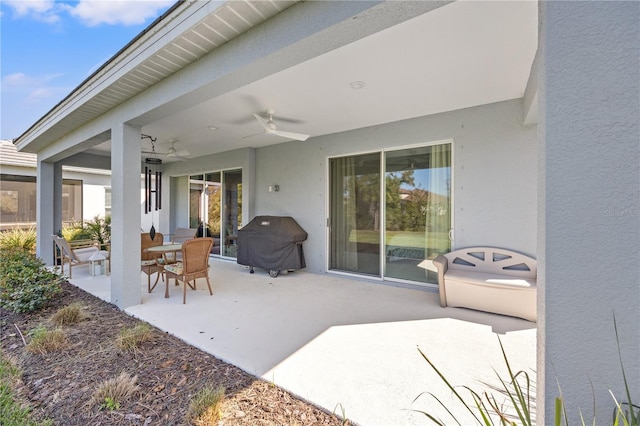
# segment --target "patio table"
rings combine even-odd
[[[171,243],[147,248],[144,252],[157,253],[161,253],[165,262],[163,263],[158,263],[158,274],[164,274],[164,264],[170,263],[166,259],[166,254],[170,253],[174,253],[178,252],[182,250],[182,243]],[[168,279],[165,279],[165,293],[164,297],[169,299],[169,290]]]

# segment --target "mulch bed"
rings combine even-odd
[[[120,311],[116,307],[66,283],[61,294],[44,310],[27,314],[13,314],[0,308],[0,347],[3,354],[13,360],[21,370],[22,376],[18,389],[20,397],[33,408],[33,414],[35,419],[51,419],[54,425],[186,425],[185,417],[193,395],[206,386],[223,386],[226,394],[219,425],[343,425],[340,419],[274,386],[183,342],[153,327],[151,340],[144,343],[138,352],[121,351],[116,345],[116,337],[123,328],[132,328],[142,322]],[[27,352],[22,335],[28,343],[28,332],[39,325],[54,328],[48,321],[58,309],[77,301],[85,308],[90,317],[80,323],[62,327],[69,340],[69,346],[62,351],[41,355]],[[98,384],[118,376],[122,371],[136,376],[140,391],[116,410],[100,409],[98,405],[90,405],[92,395]]]

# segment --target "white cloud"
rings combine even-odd
[[[158,16],[160,10],[171,5],[175,1],[159,0],[81,0],[78,4],[69,11],[71,15],[79,19],[87,26],[96,26],[102,24],[119,25],[140,25],[150,18],[154,18]]]
[[[96,26],[101,24],[116,25],[140,25],[145,23],[148,19],[157,17],[162,9],[166,8],[173,4],[175,0],[81,0],[74,6],[52,0],[3,0],[4,4],[10,7],[17,18],[28,18],[53,24],[62,22],[61,13],[66,12],[77,19],[87,26]]]
[[[59,13],[67,9],[67,5],[50,0],[4,0],[5,4],[13,9],[14,13],[17,17],[28,17],[40,21],[50,23],[56,23],[60,21]]]
[[[64,74],[29,75],[23,72],[5,75],[1,80],[2,92],[2,117],[0,129],[2,139],[15,138],[24,132],[37,118],[42,116],[71,90],[63,81]]]
[[[50,74],[39,76],[30,76],[21,72],[17,72],[19,73],[9,74],[3,77],[3,86],[14,87],[37,87],[42,86],[53,80],[62,76],[64,74]]]
[[[68,87],[59,86],[52,84],[54,80],[63,76],[63,74],[51,74],[39,76],[30,76],[24,73],[15,73],[4,76],[2,80],[2,89],[5,94],[15,96],[22,105],[36,105],[68,91]]]
[[[32,0],[28,1],[20,0],[5,0],[5,4],[6,4],[12,7],[18,16],[27,16],[31,14],[41,14],[46,13],[53,9],[55,5],[54,0]]]
[[[55,90],[47,87],[40,87],[28,93],[24,100],[24,104],[29,105],[37,105],[51,98],[57,94]]]
[[[15,74],[6,75],[3,79],[3,86],[15,87],[20,86],[27,86],[32,84],[36,81],[23,73],[13,73]]]

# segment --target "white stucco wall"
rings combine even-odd
[[[539,295],[538,374],[538,389],[545,389],[544,407],[539,400],[538,411],[544,413],[548,424],[552,424],[557,384],[561,386],[569,417],[569,424],[582,424],[579,417],[580,409],[589,425],[595,408],[596,424],[610,424],[614,403],[609,391],[620,401],[627,402],[612,318],[615,314],[620,335],[621,353],[630,390],[636,404],[640,398],[640,45],[640,2],[541,2],[540,46],[543,60],[540,78],[540,183],[539,187],[540,245],[539,257],[544,260],[538,274]]]
[[[84,220],[90,220],[97,216],[104,217],[105,215],[105,187],[96,185],[83,185],[83,216]]]
[[[395,123],[309,139],[305,142],[292,142],[256,149],[256,174],[255,201],[256,215],[291,215],[310,235],[304,246],[308,271],[322,273],[326,271],[326,221],[328,157],[454,139],[454,246],[487,245],[504,247],[535,256],[536,250],[536,126],[522,126],[522,100],[513,100],[459,111],[412,119]],[[280,192],[268,192],[268,185],[280,185]]]

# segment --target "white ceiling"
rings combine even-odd
[[[247,138],[243,137],[261,132],[261,126],[251,115],[273,107],[275,111],[274,119],[279,130],[306,133],[313,137],[405,119],[522,97],[526,86],[537,47],[537,1],[457,1],[261,80],[143,127],[142,132],[157,138],[156,149],[162,153],[168,149],[170,140],[175,138],[177,150],[186,149],[194,157],[246,147],[258,147],[287,141],[277,136],[263,135]],[[356,90],[349,85],[355,81],[362,81],[366,86]],[[152,148],[147,140],[143,140],[143,150]],[[98,148],[109,150],[108,142]],[[215,126],[218,130],[210,130],[207,126]]]

